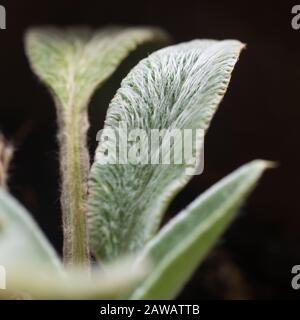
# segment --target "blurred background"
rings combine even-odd
[[[244,299],[299,298],[300,292],[291,289],[291,267],[300,263],[300,247],[299,172],[300,154],[299,150],[300,90],[300,32],[291,28],[291,8],[295,4],[285,0],[277,1],[195,1],[187,0],[178,2],[172,1],[83,1],[60,0],[26,1],[10,0],[1,2],[7,9],[7,30],[0,31],[0,127],[7,137],[16,143],[16,151],[11,170],[9,185],[12,192],[33,214],[57,250],[61,253],[62,239],[59,197],[58,149],[56,141],[56,117],[53,103],[47,91],[37,80],[29,68],[23,49],[23,36],[27,28],[36,25],[88,25],[92,27],[100,27],[108,24],[129,25],[154,25],[164,28],[172,35],[174,42],[186,41],[196,38],[212,38],[216,39],[235,38],[247,43],[247,47],[235,69],[230,87],[206,137],[205,172],[196,178],[181,192],[168,210],[167,219],[172,217],[199,194],[228,173],[246,162],[256,158],[261,158],[278,161],[279,165],[277,169],[269,171],[263,178],[259,186],[242,209],[234,223],[195,274],[179,298],[210,299]],[[143,48],[130,56],[120,67],[116,73],[94,97],[91,111],[97,106],[97,117],[93,115],[93,122],[89,138],[91,153],[95,145],[95,132],[102,127],[107,106],[123,78],[138,60],[150,53],[151,48]]]

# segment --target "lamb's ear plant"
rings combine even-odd
[[[240,42],[232,40],[224,41],[202,40],[195,40],[190,42],[161,49],[139,63],[123,81],[109,107],[105,127],[117,130],[120,122],[126,123],[128,132],[136,128],[141,128],[150,133],[151,129],[166,129],[165,136],[173,129],[200,129],[207,130],[211,120],[225,92],[230,79],[231,73],[243,46]],[[106,157],[106,150],[113,147],[111,141],[104,141],[104,136],[96,152],[96,157],[90,174],[89,195],[89,206],[90,210],[88,222],[92,247],[95,253],[101,258],[107,260],[112,260],[119,256],[140,250],[155,234],[160,224],[163,213],[176,193],[185,186],[196,169],[196,165],[192,161],[193,154],[190,154],[191,159],[185,159],[186,165],[152,165],[103,165],[102,158]],[[194,155],[200,152],[201,144],[195,144]],[[160,148],[159,143],[156,150],[151,149],[151,154],[159,154]],[[181,152],[173,144],[173,153]],[[110,163],[110,158],[105,160]]]
[[[62,262],[26,210],[2,187],[0,194],[0,264],[6,265],[10,272],[8,287],[14,293],[27,293],[32,298],[84,299],[90,298],[169,299],[174,298],[227,227],[269,163],[262,160],[257,160],[245,165],[222,180],[203,194],[159,231],[162,217],[172,199],[188,182],[196,171],[198,163],[194,160],[203,152],[201,143],[195,143],[188,159],[182,164],[113,164],[110,151],[115,146],[101,135],[91,170],[87,145],[88,113],[89,102],[96,89],[113,73],[124,58],[140,44],[151,42],[166,44],[170,37],[164,32],[155,28],[126,28],[112,27],[99,30],[42,28],[30,30],[26,36],[26,51],[33,70],[49,89],[56,105],[59,128],[58,138],[60,149],[64,246]],[[201,129],[206,132],[214,114],[226,91],[234,67],[243,46],[239,41],[194,40],[189,42],[164,48],[151,54],[130,71],[123,81],[109,107],[104,129],[116,130],[121,123],[128,129],[141,129],[148,133],[152,130],[164,130],[164,137],[168,137],[172,129]],[[98,260],[97,267],[91,268],[91,257],[90,250]],[[176,158],[178,150],[173,143],[171,151]],[[159,146],[150,152],[155,155],[159,154]],[[141,149],[147,141],[140,139]],[[22,264],[24,268],[13,268]],[[0,168],[8,168],[0,163]]]
[[[33,69],[51,90],[56,105],[59,128],[60,160],[62,179],[62,195],[61,200],[63,212],[64,232],[64,254],[65,262],[72,265],[83,264],[88,264],[89,256],[85,218],[86,212],[87,181],[89,170],[89,156],[86,144],[86,138],[88,126],[88,104],[95,90],[112,74],[123,59],[140,44],[153,41],[162,42],[167,42],[167,35],[159,29],[143,28],[123,28],[111,27],[95,32],[88,29],[71,29],[63,31],[52,28],[31,30],[26,36],[26,49]]]

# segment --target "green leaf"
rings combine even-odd
[[[0,265],[6,266],[23,265],[23,266],[30,265],[40,266],[41,268],[45,267],[50,270],[54,270],[60,274],[62,271],[62,266],[59,259],[50,244],[44,236],[25,208],[20,205],[15,199],[4,190],[0,190]]]
[[[32,299],[78,300],[93,299],[119,299],[123,297],[145,278],[147,271],[146,265],[133,267],[132,261],[123,261],[113,265],[109,265],[107,269],[93,269],[90,274],[81,269],[75,269],[69,270],[64,274],[58,274],[47,268],[37,268],[34,266],[28,266],[24,268],[22,265],[11,267],[6,269],[7,273],[7,289],[0,293],[0,298],[5,298],[20,297]]]
[[[169,299],[174,298],[215,243],[233,219],[235,214],[245,199],[252,190],[265,169],[270,166],[270,163],[261,160],[257,160],[243,166],[223,179],[199,197],[184,210],[174,218],[149,242],[139,258],[139,263],[145,259],[152,261],[154,268],[150,275],[142,285],[136,289],[132,296],[132,299]]]
[[[23,297],[43,299],[110,299],[117,298],[131,290],[140,280],[144,278],[147,271],[147,261],[134,269],[132,261],[120,261],[101,270],[94,270],[90,273],[80,268],[65,271],[59,259],[51,246],[39,228],[32,219],[27,211],[10,195],[5,190],[0,190],[0,265],[6,268],[7,290],[0,290],[0,298],[18,298]]]
[[[87,180],[89,169],[89,156],[86,144],[86,138],[88,126],[88,116],[87,107],[93,93],[115,70],[123,59],[140,44],[151,42],[165,43],[169,37],[159,29],[151,28],[128,28],[112,27],[96,31],[82,28],[61,30],[53,28],[31,29],[26,36],[26,50],[33,70],[49,88],[55,101],[57,110],[59,127],[60,157],[62,181],[62,195],[61,199],[63,212],[64,232],[64,256],[67,264],[88,264],[88,251],[85,216],[86,212]]]
[[[149,133],[151,129],[166,129],[165,139],[172,129],[200,129],[207,130],[211,120],[228,86],[232,71],[243,46],[239,41],[231,40],[222,41],[206,40],[195,40],[189,42],[159,50],[140,62],[123,81],[108,110],[105,128],[117,131],[120,123],[125,123],[129,132],[133,129],[144,129]],[[102,137],[97,150],[95,160],[91,170],[89,186],[89,215],[88,224],[92,247],[97,256],[105,260],[111,260],[125,254],[138,251],[156,232],[160,224],[163,213],[175,194],[185,186],[196,169],[196,163],[189,158],[183,165],[168,165],[160,164],[156,165],[110,164],[103,165],[104,161],[115,160],[109,151],[107,156],[106,152],[112,149],[111,141],[107,141]],[[201,148],[198,144],[193,147],[193,155],[199,155]],[[159,154],[159,149],[151,150],[151,154]]]

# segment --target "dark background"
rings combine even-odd
[[[299,166],[299,127],[300,105],[299,101],[300,85],[300,32],[291,28],[291,7],[298,2],[278,1],[189,1],[94,1],[55,0],[32,1],[0,1],[7,8],[7,30],[0,31],[0,129],[18,145],[11,170],[10,189],[35,216],[42,228],[60,252],[62,244],[59,196],[58,153],[56,141],[56,116],[52,101],[46,90],[36,79],[30,70],[23,51],[23,34],[29,26],[46,24],[65,25],[88,25],[96,27],[108,24],[147,25],[157,25],[169,31],[176,43],[196,38],[236,38],[248,44],[235,69],[230,87],[206,138],[205,173],[195,178],[176,199],[169,210],[168,217],[172,216],[204,190],[234,169],[248,161],[257,158],[276,160],[281,164],[278,168],[267,173],[231,227],[186,287],[180,298],[299,298],[300,293],[291,289],[291,267],[300,263]],[[107,104],[131,66],[138,61],[139,54],[133,54],[119,69],[114,78],[97,95],[104,110],[90,132],[90,145],[95,141],[93,133],[102,126]]]

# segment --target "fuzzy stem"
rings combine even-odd
[[[1,133],[0,134],[0,187],[6,188],[7,174],[8,170],[11,160],[13,153],[13,146],[8,143],[7,142]]]
[[[60,159],[62,182],[62,194],[61,199],[63,214],[64,248],[64,263],[68,266],[89,266],[89,251],[87,241],[86,212],[87,184],[89,165],[89,156],[85,138],[88,126],[87,112],[79,112],[79,108],[68,108],[72,112],[62,112],[59,116],[59,131],[60,153]]]

